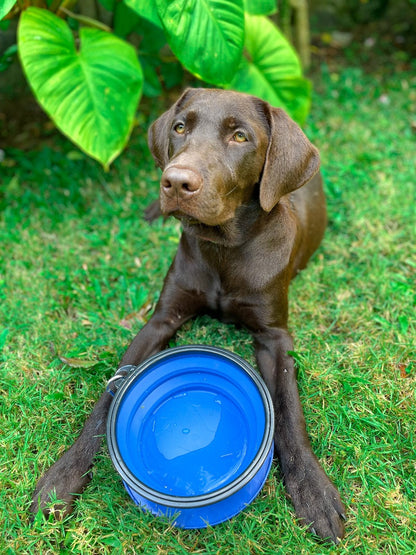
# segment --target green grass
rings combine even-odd
[[[127,345],[148,316],[147,307],[157,300],[162,281],[176,248],[180,230],[175,221],[159,222],[150,227],[142,220],[142,209],[157,195],[158,177],[145,144],[144,129],[139,129],[130,146],[107,175],[61,138],[54,147],[28,153],[8,151],[0,170],[2,178],[0,234],[0,411],[1,415],[0,552],[14,554],[96,553],[319,554],[413,554],[416,545],[415,344],[415,134],[410,124],[416,120],[416,78],[409,73],[396,73],[390,77],[366,75],[353,67],[334,74],[325,68],[316,76],[314,104],[306,132],[321,150],[329,207],[330,221],[325,241],[309,266],[291,285],[291,326],[294,335],[300,387],[309,433],[316,453],[339,489],[348,508],[347,536],[338,549],[317,544],[296,522],[290,502],[286,500],[278,471],[275,467],[259,497],[239,516],[210,530],[181,531],[138,511],[126,494],[104,448],[97,461],[91,484],[77,502],[74,514],[63,522],[37,520],[30,527],[27,509],[37,478],[71,444]],[[253,349],[248,333],[201,317],[197,323],[188,323],[177,336],[176,343],[206,342],[232,349],[253,362]],[[73,359],[69,366],[60,357]]]

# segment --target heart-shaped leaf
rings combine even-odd
[[[229,87],[237,90],[255,95],[267,101],[274,106],[284,108],[300,125],[304,122],[310,107],[310,97],[311,87],[309,81],[303,78],[300,63],[296,53],[287,40],[272,22],[264,16],[251,16],[246,14],[246,32],[245,49],[248,57],[243,57],[238,70]]]
[[[77,51],[71,30],[64,21],[46,10],[30,8],[21,14],[18,32],[19,53],[24,71],[36,98],[61,131],[84,151],[107,167],[125,146],[133,125],[135,112],[141,93],[143,78],[141,68],[134,50],[130,45],[109,33],[94,28],[80,28],[80,48]]]
[[[156,0],[159,16],[162,22],[171,49],[184,66],[193,74],[209,83],[222,86],[230,82],[238,66],[241,56],[244,40],[244,13],[242,0]]]

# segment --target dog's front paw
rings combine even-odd
[[[45,516],[52,514],[59,520],[72,512],[75,499],[84,489],[91,480],[90,462],[79,457],[70,449],[46,472],[38,482],[34,493],[32,497],[32,503],[30,507],[30,511],[33,517],[40,509]]]
[[[298,517],[309,526],[310,530],[324,540],[331,540],[337,545],[344,535],[345,509],[337,490],[320,466],[317,460],[313,459],[297,466],[285,475],[285,485]]]

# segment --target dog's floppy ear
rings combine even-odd
[[[318,150],[313,146],[296,123],[281,109],[266,105],[266,112],[269,118],[270,131],[269,142],[262,177],[260,183],[260,204],[264,211],[270,212],[277,203],[281,197],[299,188],[310,180],[319,169],[320,161]]]
[[[169,136],[170,130],[174,116],[185,101],[191,97],[199,89],[192,89],[188,88],[184,92],[171,108],[160,116],[151,126],[148,131],[148,142],[149,148],[158,166],[163,170],[169,159]]]

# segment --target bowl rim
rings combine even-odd
[[[137,493],[148,500],[168,507],[181,508],[194,508],[212,504],[228,498],[247,485],[256,475],[266,461],[273,446],[274,426],[274,412],[272,400],[266,385],[261,377],[248,362],[238,355],[223,348],[199,344],[193,345],[184,345],[166,349],[150,357],[133,368],[117,391],[110,406],[107,422],[107,445],[114,466],[123,480]],[[116,423],[118,410],[123,399],[123,395],[138,376],[150,370],[153,365],[161,360],[185,353],[196,354],[208,353],[222,357],[234,363],[251,378],[258,390],[263,404],[265,419],[265,426],[263,437],[256,454],[246,469],[228,484],[210,492],[193,496],[179,496],[160,492],[146,485],[133,474],[124,462],[119,451],[116,438]]]

